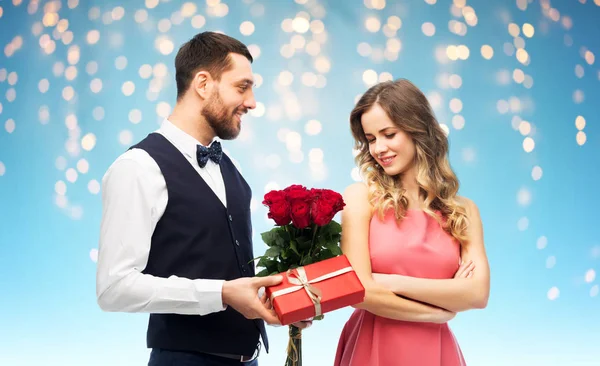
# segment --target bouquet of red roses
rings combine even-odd
[[[265,194],[263,204],[269,208],[268,217],[274,220],[276,227],[262,234],[262,239],[268,247],[264,255],[260,257],[256,267],[265,267],[256,276],[263,276],[277,274],[300,267],[335,257],[342,254],[339,244],[341,236],[341,225],[332,219],[345,205],[342,197],[339,193],[326,189],[309,189],[300,185],[292,185],[282,190],[274,190]],[[288,347],[286,366],[301,366],[301,329],[289,324],[290,341]],[[318,315],[312,320],[321,320],[324,315]]]

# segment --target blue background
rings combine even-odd
[[[265,251],[258,234],[272,227],[260,202],[266,190],[296,183],[342,191],[357,178],[347,117],[356,99],[377,79],[408,77],[430,98],[438,119],[449,131],[451,162],[461,182],[461,194],[475,200],[481,211],[492,276],[490,301],[486,309],[461,313],[450,323],[469,365],[600,365],[600,313],[597,272],[600,268],[597,182],[600,178],[599,108],[600,90],[600,1],[454,1],[386,1],[256,0],[184,3],[176,1],[4,1],[0,1],[0,150],[0,365],[145,365],[148,357],[145,341],[146,314],[102,313],[95,300],[95,263],[101,213],[99,184],[106,169],[118,155],[155,128],[176,102],[173,60],[179,46],[199,30],[220,30],[252,46],[259,107],[244,119],[241,137],[224,145],[254,189],[253,212],[256,254]],[[304,333],[304,361],[306,365],[332,365],[339,334],[352,309],[336,310]],[[286,328],[268,328],[273,351],[260,355],[261,366],[283,365],[287,337]],[[469,56],[456,59],[453,45],[468,47]],[[126,96],[122,87],[127,80],[133,82],[136,91]],[[494,55],[488,60],[482,56],[481,46],[490,45]],[[525,49],[529,59],[518,59],[515,45]],[[246,31],[243,21],[252,22],[255,31]],[[144,63],[156,72],[146,76]],[[133,108],[142,114],[138,123]],[[426,21],[436,26],[432,34]],[[586,124],[575,124],[579,115]]]

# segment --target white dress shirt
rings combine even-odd
[[[168,200],[168,193],[165,180],[158,165],[143,149],[130,149],[116,159],[107,171],[102,181],[102,196],[103,212],[101,225],[97,269],[97,299],[101,308],[106,311],[189,314],[203,315],[224,310],[226,306],[222,303],[222,290],[223,280],[201,279],[194,280],[173,276],[162,278],[140,273],[147,265],[153,232],[166,208]],[[198,141],[165,119],[157,131],[173,144],[185,157],[215,193],[227,208],[225,188],[219,165],[210,160],[204,168],[200,168],[196,156]]]

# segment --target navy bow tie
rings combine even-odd
[[[218,165],[220,161],[222,156],[222,150],[221,145],[218,141],[214,141],[208,148],[201,145],[197,145],[197,159],[200,167],[203,168],[205,167],[209,159],[213,160]]]

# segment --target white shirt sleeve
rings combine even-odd
[[[224,310],[226,306],[222,303],[222,290],[223,280],[197,279],[193,280],[174,276],[163,278],[141,273],[147,264],[153,232],[166,207],[168,198],[165,180],[157,164],[145,151],[133,148],[118,158],[108,170],[102,181],[102,203],[103,207],[97,267],[97,302],[104,311],[189,314],[203,315]]]

